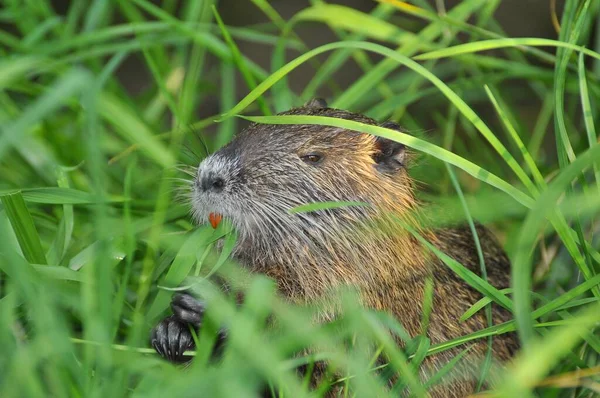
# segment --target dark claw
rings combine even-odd
[[[204,310],[205,312],[204,304],[189,294],[177,294],[172,298],[171,307],[176,318],[180,321],[191,324],[197,328],[201,326]]]
[[[172,362],[181,363],[189,361],[191,358],[183,355],[185,351],[194,349],[195,345],[192,335],[187,324],[178,320],[175,316],[170,316],[161,321],[152,331],[151,336],[151,344],[160,355]]]

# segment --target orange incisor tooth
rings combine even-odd
[[[222,220],[222,215],[218,213],[211,212],[209,215],[209,221],[214,230],[215,229],[216,229]]]

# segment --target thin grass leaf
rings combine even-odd
[[[235,69],[233,66],[222,64],[221,69],[221,84],[220,107],[222,111],[232,108],[235,104],[235,94],[236,90],[235,77]],[[219,129],[214,145],[215,150],[219,149],[231,141],[235,133],[237,123],[235,118],[230,118],[219,124]]]
[[[422,337],[419,341],[416,351],[412,357],[411,364],[415,370],[418,370],[426,356],[428,351],[430,347],[430,341],[427,337]]]
[[[21,250],[26,260],[31,263],[43,264],[47,264],[45,256],[38,233],[30,213],[20,192],[9,194],[0,197],[7,216],[10,222],[19,244]]]
[[[46,265],[39,265],[33,264],[32,267],[42,276],[54,280],[62,280],[80,282],[84,282],[85,280],[84,276],[80,273],[65,267],[60,266]]]
[[[468,223],[475,245],[480,265],[481,275],[483,281],[488,282],[488,278],[484,255],[476,228],[463,194],[461,187],[451,167],[446,164],[446,168],[450,177],[452,183],[458,195],[463,206],[463,210],[466,216]],[[493,353],[492,349],[493,345],[493,337],[490,336],[487,341],[488,347],[478,382],[477,387],[477,391],[480,390],[488,374],[491,363]],[[493,326],[492,311],[491,304],[486,307],[486,316],[487,326],[489,327]],[[500,291],[501,295],[504,292]]]
[[[212,10],[223,36],[231,51],[233,61],[241,73],[249,89],[252,90],[257,86],[256,81],[254,77],[251,73],[240,52],[239,49],[235,43],[217,11],[216,7],[213,5]],[[258,97],[256,100],[260,109],[264,115],[271,115],[270,110],[264,98]]]
[[[554,106],[554,99],[552,94],[548,93],[544,98],[541,109],[535,124],[531,138],[528,144],[528,149],[531,155],[534,159],[539,158],[539,151],[547,131],[549,130],[548,127],[553,114]]]
[[[540,38],[508,38],[506,39],[496,39],[467,43],[454,46],[417,55],[412,58],[415,60],[422,60],[437,59],[457,56],[458,55],[474,53],[489,50],[511,47],[527,46],[546,47],[553,47],[564,48],[577,51],[596,59],[600,59],[600,54],[580,46],[555,40]]]
[[[598,141],[594,124],[594,113],[592,109],[585,71],[585,66],[583,57],[583,53],[580,52],[578,60],[578,71],[580,91],[580,96],[584,120],[588,142],[590,148],[594,146]],[[594,166],[596,183],[598,189],[600,190],[600,166],[597,162]]]
[[[224,263],[228,260],[234,249],[237,242],[238,236],[236,232],[233,230],[225,236],[223,246],[221,252],[217,261],[209,272],[204,278],[209,278],[217,272]]]
[[[98,251],[101,244],[99,241],[95,241],[73,256],[69,261],[68,268],[77,271],[94,262],[97,256]],[[115,264],[123,260],[126,254],[124,250],[121,247],[122,243],[120,241],[116,241],[111,245],[106,254],[109,262]]]
[[[48,33],[53,30],[62,23],[62,18],[55,16],[45,20],[35,29],[29,33],[23,39],[21,43],[24,47],[29,47],[33,45],[37,42],[43,40]]]
[[[210,50],[208,45],[204,43],[195,42],[188,51],[189,54],[184,81],[182,87],[178,105],[180,108],[179,117],[176,124],[187,126],[191,121],[199,99],[196,93],[197,88],[200,78],[203,74],[202,71],[205,67],[206,56],[206,52]],[[189,20],[194,21],[197,19],[203,22],[211,21],[212,15],[210,8],[214,1],[210,0],[199,3],[188,3],[189,9],[197,8],[187,16]],[[178,151],[184,135],[174,135],[171,143],[175,151]],[[210,38],[209,42],[219,42],[214,38]],[[162,187],[166,192],[169,189],[166,185]],[[231,52],[227,51],[226,56],[231,57]],[[176,24],[182,23],[179,21],[172,21]],[[152,5],[147,4],[148,8]],[[195,29],[194,32],[201,30]],[[164,16],[163,12],[159,13]]]
[[[463,322],[472,317],[476,313],[488,305],[492,303],[492,300],[488,297],[484,297],[479,300],[474,304],[466,311],[460,316],[459,321]],[[502,289],[499,292],[505,295],[512,292],[512,288],[508,288]],[[487,325],[490,326],[492,325]]]
[[[171,112],[175,118],[180,119],[179,113],[179,109],[176,104],[172,94],[172,90],[169,90],[168,85],[165,79],[162,75],[157,62],[153,58],[153,56],[147,47],[143,46],[142,45],[141,50],[147,65],[158,87],[161,99],[166,102]]]
[[[384,348],[388,354],[389,361],[400,373],[413,394],[418,397],[422,397],[426,396],[425,390],[419,381],[418,381],[414,371],[401,351],[397,349],[395,342],[391,338],[377,322],[376,318],[372,316],[365,316],[364,320],[370,327],[372,332],[376,337],[379,342]]]
[[[49,264],[53,264],[58,265],[63,258],[71,242],[74,226],[74,215],[73,206],[70,204],[63,204],[63,215],[59,224],[59,228],[54,241],[47,253],[47,257],[49,261]],[[58,176],[57,181],[60,188],[69,189],[69,184],[65,168],[60,168],[57,172]]]
[[[527,149],[516,130],[499,104],[489,87],[485,84],[485,89],[488,96],[505,127],[508,132],[510,137],[514,142],[520,151],[538,186],[543,187],[546,185],[544,179]],[[536,194],[538,190],[532,183],[530,179],[528,178],[522,181],[532,194]]]

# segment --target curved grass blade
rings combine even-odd
[[[519,149],[535,180],[540,187],[545,187],[545,181],[538,168],[516,130],[503,110],[490,89],[486,84],[484,88],[494,107],[510,136]],[[529,178],[527,178],[520,180],[529,190],[534,195],[538,193],[538,189],[534,186]]]
[[[444,378],[454,370],[459,361],[463,359],[466,354],[471,350],[473,346],[470,346],[463,350],[440,368],[436,373],[425,382],[425,387],[430,388],[441,382]]]
[[[212,268],[204,278],[210,278],[213,274],[217,272],[221,266],[225,263],[230,256],[234,249],[237,242],[238,237],[236,232],[233,230],[226,235],[222,249],[219,257],[217,261]]]
[[[46,42],[42,45],[36,47],[31,50],[37,54],[41,54],[49,56],[86,47],[102,45],[108,43],[113,43],[134,34],[141,36],[156,37],[152,35],[163,35],[167,33],[172,33],[172,26],[170,23],[157,21],[143,21],[145,22],[128,23],[109,26],[87,33],[83,33],[59,40]],[[228,31],[236,39],[263,44],[268,44],[272,45],[277,43],[278,38],[274,35],[243,27],[237,27],[227,26]],[[208,40],[215,37],[211,34],[205,32],[210,29],[218,32],[219,28],[213,24],[198,22],[180,21],[187,29],[194,30],[196,35],[205,35]],[[285,44],[294,49],[299,49],[299,44],[296,40],[292,39]],[[179,33],[184,38],[189,36],[189,34]],[[226,48],[222,45],[217,47],[221,51]]]
[[[61,266],[45,265],[38,265],[32,264],[33,269],[41,275],[49,279],[56,280],[65,280],[79,282],[85,282],[85,276],[81,273],[73,270],[66,267]]]
[[[454,46],[417,55],[411,58],[418,60],[422,60],[437,59],[478,52],[502,48],[526,46],[543,47],[556,47],[569,49],[578,51],[593,58],[600,60],[600,54],[596,52],[577,45],[550,39],[538,38],[507,38],[505,39],[494,39],[468,43]]]
[[[488,297],[484,297],[471,306],[468,310],[464,312],[462,316],[459,319],[459,321],[463,322],[472,317],[476,313],[488,305],[492,303],[492,300]],[[511,288],[500,289],[500,293],[505,295],[512,292]]]
[[[449,163],[465,171],[476,178],[493,186],[503,191],[512,197],[518,202],[527,207],[532,207],[534,202],[529,196],[493,174],[469,161],[453,153],[442,148],[413,136],[390,129],[378,126],[361,123],[353,121],[329,117],[315,116],[286,116],[243,117],[246,119],[259,123],[282,124],[313,124],[338,127],[371,134],[396,141],[423,152]]]
[[[398,370],[405,380],[411,391],[415,396],[422,397],[426,396],[425,390],[417,378],[416,373],[407,360],[404,354],[398,348],[395,342],[378,321],[376,317],[371,314],[364,314],[363,318],[365,323],[370,327],[370,330],[384,348],[390,362],[394,369]]]
[[[60,264],[70,244],[74,226],[74,213],[72,204],[63,204],[63,213],[55,239],[47,253],[47,258],[50,264]],[[57,171],[58,176],[57,181],[60,188],[69,189],[69,183],[65,168],[59,168]]]

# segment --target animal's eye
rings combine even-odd
[[[323,158],[324,157],[320,154],[315,152],[304,155],[299,157],[305,162],[311,164],[317,164],[321,162]]]

